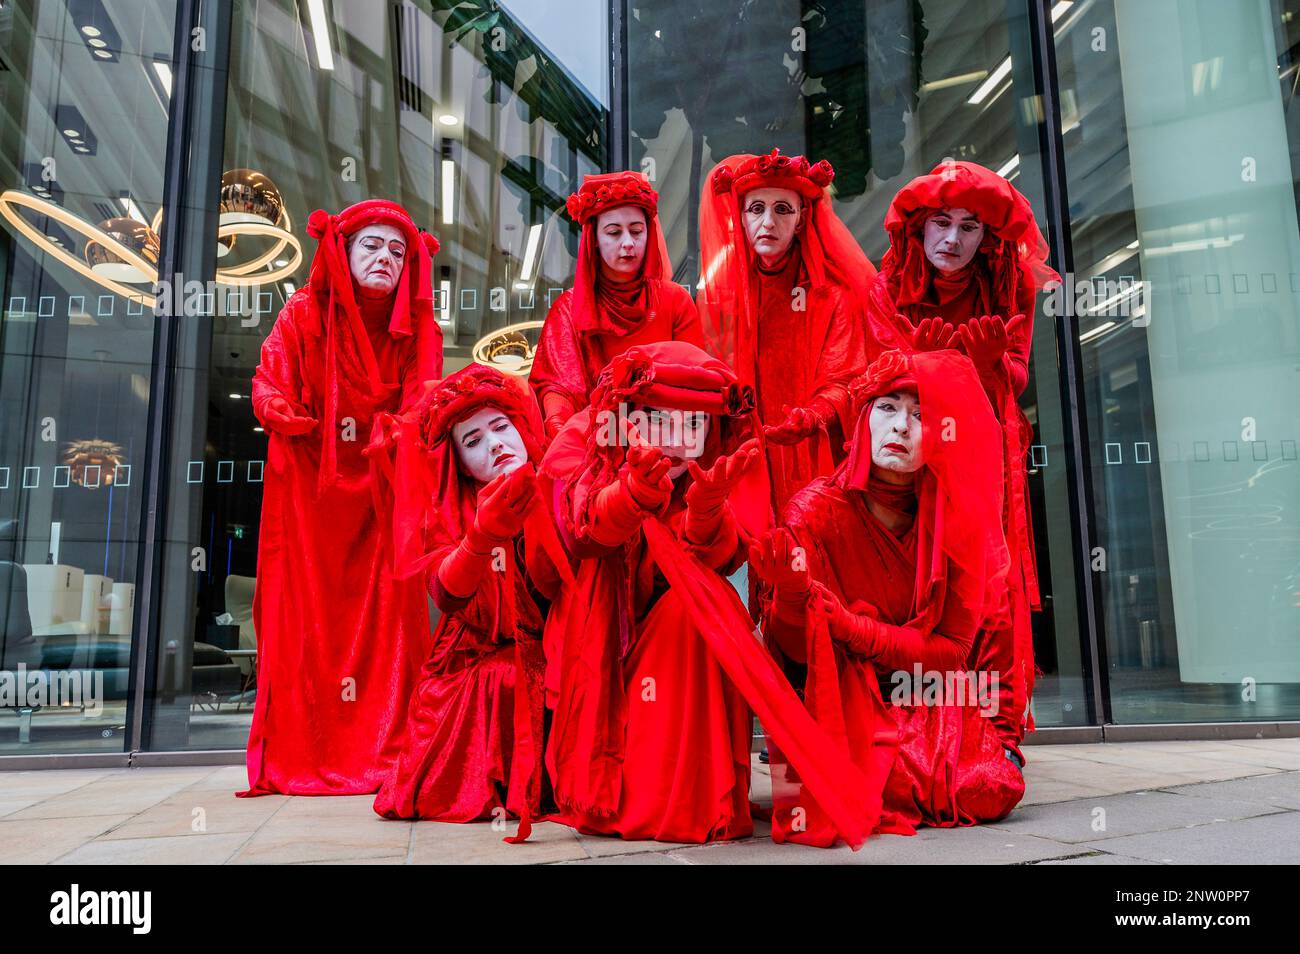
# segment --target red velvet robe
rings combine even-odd
[[[835,415],[827,429],[796,445],[782,446],[769,442],[766,447],[774,513],[779,514],[791,496],[814,479],[830,473],[843,458],[843,443],[851,426],[847,383],[867,365],[867,354],[862,318],[852,297],[838,286],[827,284],[814,292],[803,286],[805,310],[797,310],[794,292],[802,268],[798,254],[792,254],[783,269],[772,274],[755,268],[749,285],[757,299],[756,390],[759,419],[767,427],[783,423],[786,407],[805,407],[823,402]]]
[[[289,437],[268,428],[269,446],[265,471],[254,616],[259,648],[257,697],[248,746],[249,794],[363,794],[377,791],[401,745],[407,708],[429,640],[427,602],[418,581],[394,581],[374,505],[370,464],[363,455],[376,413],[397,411],[418,394],[416,337],[396,338],[388,332],[389,305],[361,307],[368,340],[356,342],[340,320],[336,343],[339,365],[337,476],[317,497],[323,426],[326,337],[314,330],[307,288],[293,294],[264,343],[252,390],[253,410],[261,418],[270,399],[283,396],[297,413],[318,418],[320,425],[306,435]],[[361,348],[371,348],[383,383],[378,393],[369,393]]]
[[[513,612],[502,611],[499,586],[482,585],[472,597],[451,596],[441,585],[436,569],[455,547],[443,546],[433,556],[429,590],[443,614],[435,631],[432,648],[411,701],[405,741],[401,754],[374,802],[374,811],[387,818],[417,818],[453,822],[502,817],[502,808],[517,817],[537,807],[527,805],[528,772],[512,770],[538,755],[532,752],[517,753],[518,746],[542,739],[542,686],[544,663],[541,640],[545,601],[532,577],[552,578],[543,559],[525,560],[524,534],[517,536],[512,571],[514,586]],[[517,732],[519,718],[531,722],[530,733]],[[518,673],[525,673],[528,685],[518,685]]]
[[[568,402],[572,413],[586,407],[598,375],[612,359],[631,347],[661,341],[684,341],[703,348],[704,343],[697,310],[688,291],[674,282],[647,278],[655,304],[646,319],[633,326],[619,329],[620,334],[577,330],[572,320],[574,293],[571,288],[559,295],[546,317],[529,377],[529,382],[543,411],[547,414],[547,396],[556,395]],[[602,320],[617,327],[617,319],[607,315]]]
[[[979,369],[981,382],[1004,432],[1004,469],[1008,476],[1003,525],[1014,560],[1008,580],[1011,605],[1010,630],[982,630],[976,637],[975,653],[980,670],[1001,673],[1000,688],[1006,701],[997,721],[1007,743],[1018,752],[1025,726],[1022,716],[1014,713],[1013,697],[1029,699],[1034,672],[1020,672],[1015,664],[1017,640],[1028,646],[1028,659],[1032,661],[1032,624],[1029,613],[1041,607],[1025,463],[1032,440],[1032,427],[1017,401],[1027,385],[1036,293],[1031,283],[1020,284],[1015,305],[1009,314],[998,314],[1006,320],[1019,313],[1026,317],[1011,333],[1008,349],[996,367]],[[988,302],[989,291],[978,280],[946,281],[941,277],[931,284],[924,303],[897,307],[890,294],[887,273],[881,271],[873,286],[870,307],[872,328],[898,327],[897,314],[911,323],[900,331],[907,335],[922,319],[937,315],[954,328],[998,309]],[[887,341],[875,343],[874,348],[897,347],[892,335],[882,335]]]
[[[573,641],[618,617],[620,566],[624,562],[631,580],[632,619],[621,660],[613,667],[622,675],[617,700],[624,744],[617,814],[606,815],[571,807],[558,818],[581,831],[639,839],[694,843],[748,836],[753,830],[749,799],[751,716],[748,706],[709,651],[708,644],[692,622],[695,609],[668,585],[647,551],[641,531],[628,549],[601,547],[583,534],[569,538],[579,562],[576,590],[565,590],[556,604],[547,627],[548,697],[558,696],[565,640]],[[714,541],[704,548],[689,544],[684,535],[683,477],[664,521],[686,549],[723,575],[733,572],[746,558],[735,521],[728,513]],[[551,746],[546,753],[552,779],[565,771],[567,754]]]
[[[898,751],[883,792],[882,831],[908,832],[920,825],[943,827],[974,824],[1005,817],[1024,795],[1024,780],[1018,768],[1004,755],[1002,732],[978,705],[891,704],[886,709],[898,727]],[[925,608],[917,605],[918,565],[928,570],[933,556],[926,541],[929,533],[915,521],[903,534],[892,533],[868,510],[866,495],[821,478],[791,500],[784,521],[807,556],[809,571],[850,608],[859,600],[875,607],[881,620],[896,625],[913,625]],[[915,656],[900,656],[872,661],[846,651],[842,644],[834,641],[834,654],[845,727],[855,763],[868,772],[879,747],[870,730],[894,687],[890,675],[898,669],[911,674],[916,663],[925,671],[957,671],[976,666],[972,653],[979,620],[955,599],[946,599],[938,620]],[[807,662],[804,627],[771,617],[765,633],[781,654],[798,663]]]

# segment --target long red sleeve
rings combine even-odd
[[[260,360],[253,377],[251,398],[254,413],[264,427],[268,426],[264,413],[266,405],[276,397],[285,399],[297,415],[312,416],[302,403],[302,376],[300,346],[300,334],[296,321],[298,310],[305,307],[305,300],[295,295],[280,313],[261,349]]]

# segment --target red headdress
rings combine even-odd
[[[834,179],[834,170],[826,159],[812,164],[804,156],[783,156],[774,148],[770,154],[759,156],[744,154],[725,158],[711,171],[700,205],[701,274],[697,298],[708,348],[738,370],[743,380],[751,380],[757,304],[751,291],[752,257],[741,213],[743,196],[752,189],[767,187],[791,189],[799,194],[806,203],[805,223],[796,238],[802,265],[802,276],[814,289],[827,283],[845,288],[864,307],[876,271],[834,210],[825,190]]]
[[[472,364],[434,385],[411,412],[396,421],[397,434],[374,434],[371,444],[372,456],[381,468],[388,469],[385,446],[391,443],[396,451],[390,474],[396,576],[405,579],[425,569],[442,548],[459,543],[476,515],[479,484],[462,471],[451,435],[453,426],[483,407],[494,407],[505,413],[520,434],[531,464],[539,465],[545,446],[540,418],[535,402],[521,381],[484,365]]]
[[[417,371],[422,381],[436,380],[442,374],[442,335],[433,313],[431,258],[440,248],[436,237],[417,228],[407,211],[391,201],[374,199],[358,202],[335,216],[318,209],[309,216],[306,232],[319,242],[310,267],[307,289],[317,321],[311,331],[326,338],[326,402],[322,424],[321,487],[333,480],[337,470],[337,411],[340,374],[378,394],[383,385],[357,302],[348,258],[347,239],[365,226],[380,223],[399,228],[407,242],[407,254],[394,297],[389,333],[395,337],[417,336],[418,357]],[[339,321],[344,322],[356,347],[360,367],[338,367],[343,355],[338,347]]]
[[[934,211],[944,208],[963,208],[975,215],[987,229],[972,265],[980,293],[975,314],[996,314],[1009,319],[1018,309],[1017,304],[1031,288],[1034,293],[1059,276],[1047,263],[1049,251],[1027,198],[1003,177],[978,164],[962,161],[942,162],[928,174],[914,179],[897,192],[883,223],[891,241],[880,266],[891,301],[899,311],[925,301],[934,270],[925,255],[923,232],[926,220]],[[900,342],[885,329],[879,338],[888,347],[910,347],[910,337]]]
[[[740,383],[731,367],[686,341],[666,341],[632,347],[612,361],[601,374],[591,397],[591,427],[585,431],[577,425],[562,430],[547,458],[547,472],[557,476],[573,472],[591,472],[597,487],[615,479],[628,449],[622,440],[603,440],[602,416],[617,415],[620,405],[638,405],[709,413],[715,417],[701,462],[732,452],[757,432],[754,416],[755,398],[752,387]],[[738,497],[749,503],[737,508],[737,517],[751,533],[763,529],[766,521],[768,492],[764,469],[756,466],[745,477]]]
[[[596,331],[609,334],[627,334],[655,305],[656,289],[644,279],[671,280],[671,266],[658,216],[658,195],[642,173],[626,171],[586,176],[579,191],[569,196],[566,205],[567,212],[581,227],[573,288],[574,300],[572,312],[573,327],[580,332]],[[598,281],[600,270],[600,255],[595,223],[601,213],[622,206],[633,206],[645,212],[648,236],[646,253],[639,280],[611,287],[612,283]]]
[[[833,479],[842,487],[866,492],[870,484],[871,460],[870,412],[876,398],[903,389],[917,393],[922,417],[922,467],[917,474],[918,567],[915,594],[915,618],[910,625],[933,629],[943,614],[945,597],[959,599],[979,621],[1001,620],[1007,612],[1007,581],[1009,554],[1002,527],[1003,492],[1002,433],[971,360],[956,351],[908,353],[890,350],[879,357],[851,387],[858,420],[846,459]]]

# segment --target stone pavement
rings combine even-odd
[[[384,821],[371,812],[371,798],[232,797],[245,782],[243,766],[61,770],[0,772],[0,827],[6,863],[132,864],[453,863],[523,863],[706,864],[767,863],[1207,864],[1300,862],[1300,739],[1028,746],[1028,794],[1020,807],[1001,823],[972,828],[922,831],[913,837],[879,836],[857,853],[772,844],[763,824],[754,838],[702,847],[588,837],[554,824],[538,824],[528,845],[507,845],[490,824],[460,825]],[[755,761],[754,798],[762,802],[770,790],[766,768]]]

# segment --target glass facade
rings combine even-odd
[[[0,756],[242,749],[257,691],[253,607],[265,441],[248,399],[260,348],[286,298],[305,281],[314,244],[303,230],[308,214],[376,196],[399,201],[442,242],[433,275],[448,370],[493,359],[522,374],[548,306],[571,279],[577,235],[561,208],[586,173],[622,167],[642,169],[656,186],[676,280],[692,290],[700,277],[697,213],[704,176],[722,156],[773,148],[833,162],[835,208],[874,262],[887,246],[881,222],[897,188],[947,157],[977,161],[1007,176],[1030,199],[1066,285],[1040,300],[1024,408],[1036,431],[1027,466],[1044,606],[1034,623],[1040,677],[1033,706],[1038,726],[1300,720],[1300,481],[1297,476],[1300,231],[1297,226],[1297,0],[725,0],[503,0],[12,0],[0,7],[0,213],[0,356],[0,671],[11,690],[0,701]]]
[[[1074,273],[1089,293],[1075,296],[1089,439],[1087,453],[1097,517],[1094,566],[1109,668],[1111,715],[1117,723],[1300,719],[1300,482],[1297,460],[1300,235],[1297,231],[1297,176],[1300,172],[1300,115],[1295,106],[1299,3],[1250,0],[1233,3],[1099,0],[1079,5],[1057,24],[1056,38]]]

